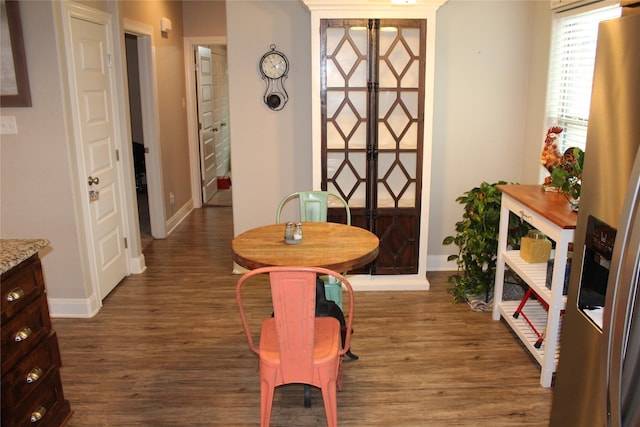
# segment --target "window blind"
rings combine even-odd
[[[582,8],[556,14],[553,21],[546,109],[547,127],[560,125],[564,130],[558,137],[559,148],[562,153],[569,147],[585,148],[591,96],[591,91],[597,41],[598,25],[600,21],[621,16],[621,9],[618,4],[592,8],[586,11]]]

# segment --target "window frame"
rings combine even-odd
[[[553,18],[549,54],[549,64],[545,105],[545,130],[553,126],[558,126],[564,129],[558,136],[558,149],[562,153],[570,147],[579,147],[585,150],[591,95],[591,90],[597,40],[597,26],[600,21],[621,16],[621,7],[618,1],[600,1],[593,3],[555,12]],[[582,32],[588,31],[584,27],[596,28],[595,37],[586,37],[581,33],[577,39],[583,44],[577,47],[562,46],[562,40],[567,40],[566,34],[577,25],[585,25],[578,28]],[[604,18],[596,19],[600,14],[608,15]],[[576,40],[576,36],[569,36],[569,40]]]

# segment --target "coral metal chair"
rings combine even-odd
[[[299,198],[300,214],[300,220],[303,222],[327,222],[327,215],[329,198],[335,198],[345,207],[346,215],[346,223],[351,226],[351,218],[350,209],[347,202],[339,195],[325,191],[304,191],[292,193],[282,199],[277,209],[276,216],[276,223],[280,223],[281,212],[285,204],[294,199]]]
[[[250,349],[259,356],[261,389],[261,426],[269,426],[272,405],[275,387],[286,384],[297,383],[312,385],[321,389],[328,427],[337,426],[337,411],[336,388],[342,392],[342,357],[350,346],[350,342],[353,314],[353,290],[348,280],[338,273],[320,267],[264,267],[245,273],[237,282],[236,297],[245,333]],[[342,281],[349,295],[349,306],[346,331],[345,345],[342,349],[340,324],[334,317],[315,317],[316,281],[316,274],[332,275]],[[250,277],[269,273],[274,316],[264,320],[261,329],[259,346],[255,345],[244,308],[242,297],[242,288]]]

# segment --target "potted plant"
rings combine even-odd
[[[553,169],[551,173],[551,180],[550,185],[557,188],[569,201],[572,207],[577,211],[580,198],[581,188],[581,183],[584,160],[584,151],[577,147],[573,147],[566,150],[562,158],[561,165]]]
[[[456,234],[445,237],[443,241],[444,245],[455,244],[458,248],[458,253],[448,256],[449,261],[455,260],[458,268],[457,273],[448,277],[449,283],[454,283],[454,287],[450,291],[454,298],[454,302],[466,301],[475,296],[483,296],[486,303],[490,301],[490,294],[494,286],[497,254],[501,201],[501,192],[496,186],[507,182],[500,181],[492,184],[484,182],[478,187],[473,188],[456,199],[464,208],[463,218],[456,223]],[[508,240],[510,246],[517,248],[521,237],[527,234],[530,227],[516,216],[511,214],[509,220],[509,226],[510,230]]]

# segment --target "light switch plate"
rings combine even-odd
[[[18,133],[17,129],[17,125],[16,121],[15,116],[0,116],[0,134],[16,134]]]

